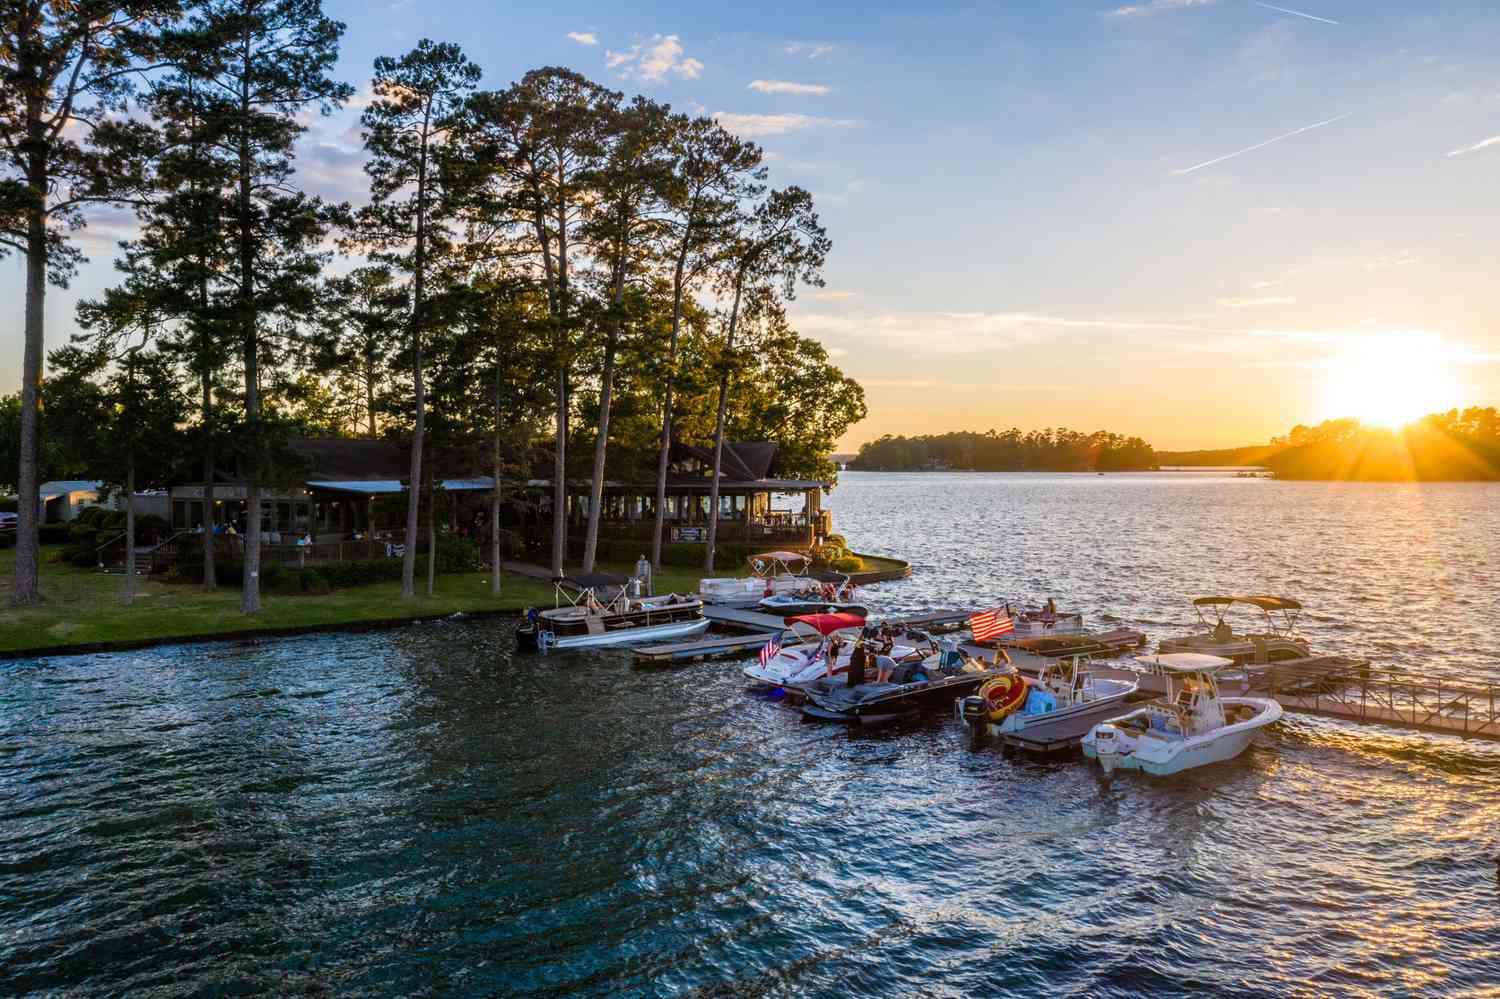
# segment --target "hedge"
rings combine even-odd
[[[334,589],[401,580],[403,560],[399,558],[378,558],[329,563],[300,569],[288,563],[269,561],[262,563],[260,579],[262,591],[272,593],[326,593]],[[477,543],[454,535],[438,538],[436,571],[441,574],[462,573],[482,569]],[[202,547],[195,547],[180,559],[170,578],[175,581],[198,582],[202,580]],[[237,588],[243,581],[242,561],[219,558],[215,562],[215,575],[218,585]],[[425,573],[425,552],[419,552],[417,570],[419,576]]]

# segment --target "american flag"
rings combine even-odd
[[[762,649],[759,654],[759,661],[762,667],[767,667],[771,659],[775,657],[779,652],[781,648],[778,638],[773,637]]]
[[[997,638],[1001,635],[1014,631],[1014,620],[998,608],[970,615],[969,622],[975,641],[981,642]]]

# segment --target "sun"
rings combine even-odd
[[[1396,429],[1433,412],[1447,411],[1457,405],[1462,387],[1441,336],[1424,332],[1369,335],[1342,354],[1330,359],[1324,390],[1324,411],[1329,418],[1355,417],[1363,423]]]

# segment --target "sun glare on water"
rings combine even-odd
[[[1329,418],[1355,417],[1363,423],[1396,428],[1435,412],[1445,411],[1460,404],[1461,384],[1441,337],[1426,333],[1406,333],[1368,337],[1330,362],[1323,409]]]

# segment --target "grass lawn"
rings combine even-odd
[[[399,582],[377,583],[321,595],[262,595],[262,613],[251,618],[240,614],[238,588],[205,593],[192,584],[168,584],[138,576],[136,601],[128,607],[120,602],[123,578],[52,562],[56,548],[43,548],[40,585],[44,601],[35,607],[15,608],[8,602],[13,583],[15,548],[0,549],[0,653],[104,642],[162,641],[248,631],[314,627],[446,615],[458,612],[518,612],[529,606],[552,606],[554,590],[548,581],[506,573],[499,599],[490,595],[489,572],[437,576],[434,596],[426,597],[423,565],[418,565],[417,598],[408,601],[401,599]],[[695,591],[701,572],[669,568],[657,575],[656,591]],[[628,575],[634,566],[600,566],[601,570]]]

